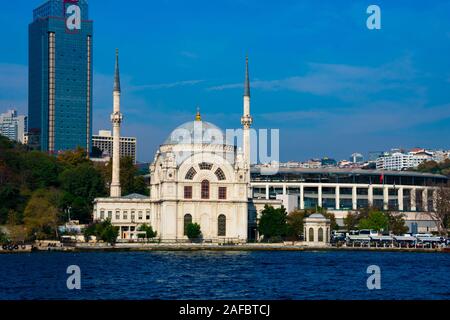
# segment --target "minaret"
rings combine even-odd
[[[250,176],[251,155],[250,136],[250,130],[253,120],[250,114],[250,83],[249,74],[248,59],[248,55],[246,58],[246,69],[244,90],[243,103],[243,117],[241,118],[241,122],[243,126],[243,149],[244,161],[246,164],[249,171]]]
[[[121,197],[120,174],[120,127],[123,117],[120,111],[120,96],[121,92],[120,85],[119,62],[119,58],[118,49],[116,49],[115,76],[114,82],[113,99],[113,112],[111,116],[111,120],[113,127],[113,146],[112,169],[112,179],[110,189],[110,197]]]

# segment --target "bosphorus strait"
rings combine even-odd
[[[230,252],[149,252],[43,253],[0,256],[0,300],[27,300],[56,299],[61,300],[109,299],[144,300],[153,299],[172,300],[225,299],[250,300],[273,299],[296,300],[327,300],[334,299],[367,300],[380,299],[384,300],[427,299],[443,300],[450,298],[450,286],[448,279],[450,268],[450,255],[439,253],[373,252],[332,252],[328,251],[306,252]],[[81,290],[67,290],[66,281],[69,276],[66,272],[68,265],[78,265],[81,271]],[[368,290],[366,283],[368,276],[366,270],[369,265],[378,265],[381,270],[381,290]]]

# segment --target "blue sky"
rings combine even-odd
[[[249,53],[252,84],[252,112],[256,128],[280,128],[280,160],[306,160],[313,157],[327,156],[347,159],[351,153],[402,147],[450,148],[450,1],[444,1],[280,1],[243,0],[229,1],[198,1],[90,0],[90,18],[94,20],[94,130],[110,128],[109,117],[112,107],[112,88],[115,47],[120,48],[122,84],[122,108],[125,118],[123,134],[138,136],[138,160],[151,160],[156,149],[177,125],[193,119],[198,104],[201,108],[204,120],[212,122],[222,128],[236,128],[240,126],[245,55]],[[32,10],[44,1],[28,0],[23,2],[3,1],[0,13],[0,34],[2,41],[0,52],[0,112],[12,105],[23,113],[27,112],[27,27],[32,18]],[[366,8],[371,4],[380,5],[382,15],[382,30],[366,29]]]

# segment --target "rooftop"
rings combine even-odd
[[[367,175],[374,175],[405,176],[424,177],[443,178],[447,178],[446,176],[438,174],[425,173],[413,171],[398,171],[382,170],[368,169],[368,170],[357,168],[338,168],[334,167],[314,168],[290,168],[280,167],[278,170],[278,174],[340,174]],[[254,173],[260,173],[263,168],[252,167],[251,172]]]

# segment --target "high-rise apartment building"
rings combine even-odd
[[[111,131],[105,130],[100,130],[98,135],[93,135],[92,140],[92,146],[97,148],[101,150],[104,156],[112,157],[113,153],[113,136]],[[137,139],[134,137],[120,137],[120,152],[119,150],[120,157],[131,157],[136,164],[136,149]]]
[[[33,21],[29,26],[29,142],[40,150],[55,153],[66,150],[74,149],[79,146],[91,152],[92,118],[93,22],[89,18],[87,0],[50,0],[33,11]]]
[[[12,140],[22,143],[25,143],[25,136],[27,132],[27,116],[23,115],[18,115],[16,110],[9,110],[5,113],[0,114],[0,134],[7,137]]]

